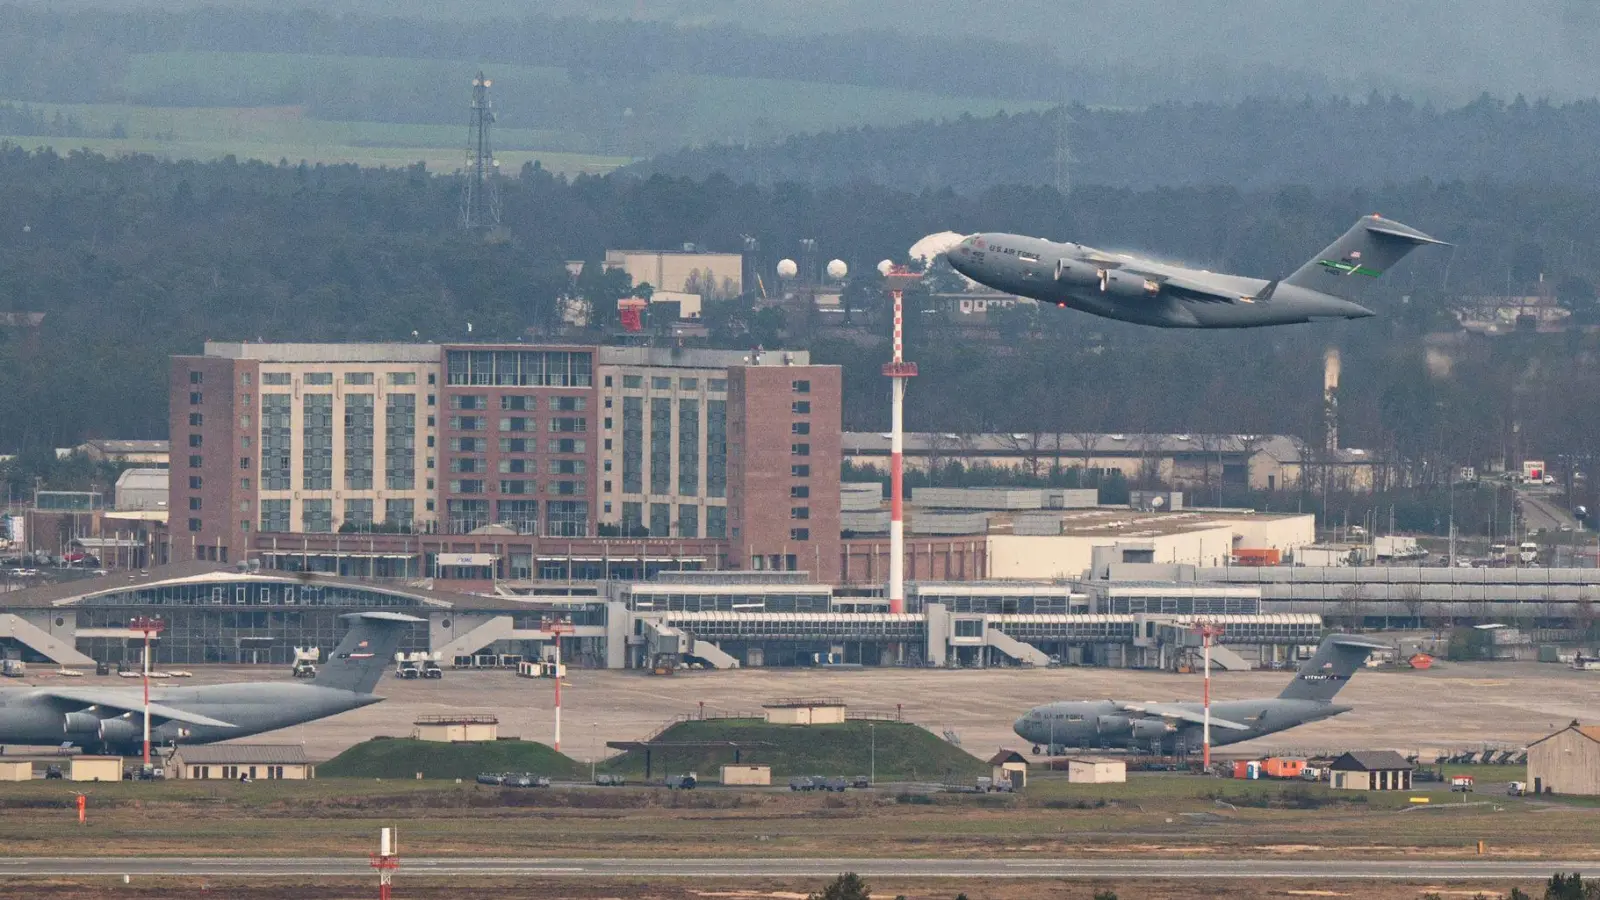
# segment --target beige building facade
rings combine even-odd
[[[1527,784],[1530,791],[1580,796],[1600,796],[1600,725],[1584,726],[1575,721],[1566,728],[1529,745],[1527,761]]]
[[[647,283],[656,290],[686,293],[722,299],[736,297],[743,291],[743,256],[734,253],[678,252],[643,250],[607,250],[604,268],[625,270],[635,286]]]

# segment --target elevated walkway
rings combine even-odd
[[[1033,645],[1015,639],[991,624],[985,630],[985,643],[1021,663],[1036,666],[1047,666],[1050,660],[1048,655]]]
[[[94,666],[96,660],[76,650],[73,645],[39,628],[16,614],[0,614],[0,637],[13,639],[59,665]]]

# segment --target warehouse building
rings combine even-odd
[[[1527,759],[1527,784],[1532,792],[1585,796],[1600,796],[1600,726],[1585,726],[1574,720],[1564,729],[1530,744]]]
[[[300,745],[244,744],[221,743],[178,747],[168,762],[168,769],[176,778],[202,780],[306,780],[315,778],[315,768]]]
[[[1404,791],[1412,789],[1412,776],[1415,766],[1396,752],[1386,751],[1353,751],[1345,753],[1333,761],[1328,767],[1330,775],[1330,787],[1337,790]]]

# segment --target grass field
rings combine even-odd
[[[1475,841],[1484,840],[1492,854],[1534,858],[1596,858],[1600,845],[1600,811],[1591,806],[1508,798],[1462,798],[1437,795],[1429,808],[1412,808],[1406,795],[1333,792],[1319,786],[1248,783],[1212,778],[1158,775],[1114,785],[1071,785],[1054,776],[1037,778],[1021,796],[899,794],[889,789],[820,796],[782,790],[618,788],[511,789],[407,780],[322,779],[314,782],[88,784],[89,825],[77,826],[70,786],[46,781],[0,786],[0,853],[11,855],[319,855],[341,847],[364,847],[379,825],[401,824],[415,853],[433,856],[490,854],[597,856],[623,845],[632,856],[1001,856],[1109,854],[1248,855],[1322,854],[1336,848],[1353,848],[1368,857],[1463,857],[1475,853]]]
[[[208,160],[228,155],[271,162],[354,163],[367,166],[402,166],[422,161],[433,171],[454,171],[462,165],[467,131],[469,82],[479,65],[463,61],[347,56],[202,52],[134,54],[119,89],[125,104],[39,104],[20,97],[0,100],[71,118],[92,138],[0,136],[18,146]],[[939,93],[773,79],[706,76],[664,72],[626,79],[573,80],[563,67],[490,66],[496,115],[495,144],[502,171],[513,173],[530,160],[560,174],[604,173],[657,150],[713,141],[773,140],[790,134],[867,124],[889,125],[921,119],[1038,108],[1033,104]]]

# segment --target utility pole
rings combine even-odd
[[[876,786],[875,767],[875,723],[869,723],[870,751],[870,762],[869,783]]]
[[[554,647],[554,733],[553,748],[558,754],[560,751],[561,733],[561,684],[564,671],[561,660],[561,635],[574,632],[574,627],[570,620],[559,620],[547,619],[542,622],[541,630],[551,635],[551,639]]]
[[[498,164],[492,151],[492,126],[496,120],[489,94],[492,83],[481,70],[472,82],[472,101],[461,204],[460,222],[464,229],[497,229],[501,223],[501,210],[498,181]]]

